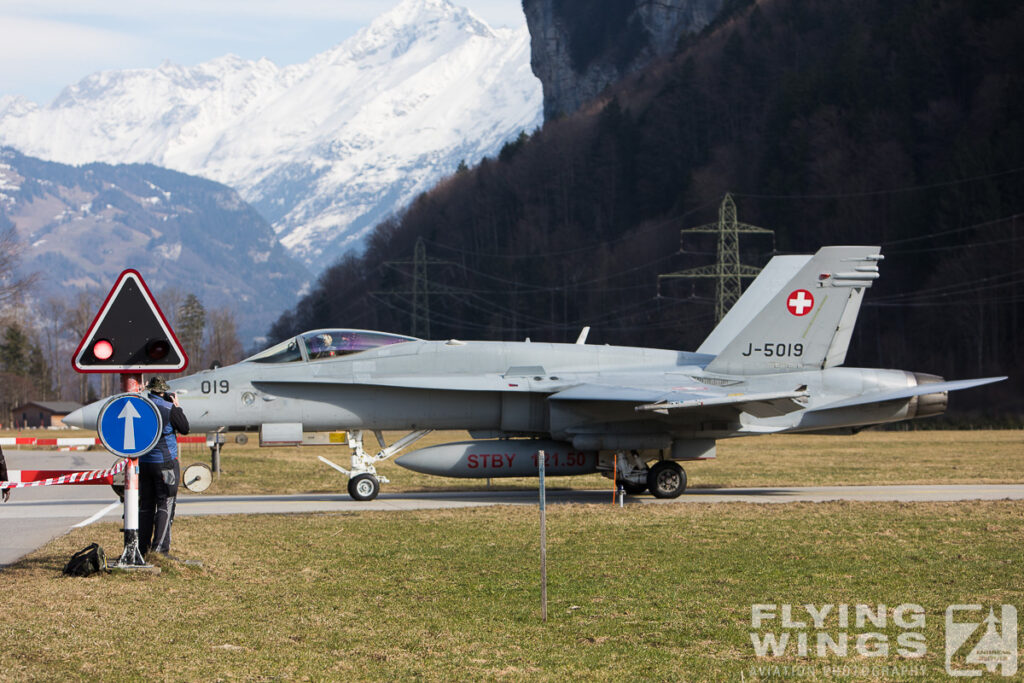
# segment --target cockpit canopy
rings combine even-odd
[[[374,331],[343,329],[326,329],[312,331],[281,342],[250,357],[246,361],[264,363],[282,363],[306,360],[314,361],[357,353],[382,346],[412,341],[420,341],[417,338]]]

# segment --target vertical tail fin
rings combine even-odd
[[[697,353],[716,355],[721,353],[724,349],[770,301],[811,259],[811,254],[777,256],[773,257],[730,309],[697,350]]]
[[[883,258],[878,247],[850,246],[823,247],[807,260],[786,283],[769,296],[770,287],[760,280],[776,278],[787,270],[792,271],[799,262],[789,261],[772,270],[771,263],[749,288],[756,293],[749,301],[756,303],[767,302],[756,313],[745,308],[738,312],[747,314],[749,322],[741,328],[736,317],[726,316],[701,347],[702,352],[719,353],[707,367],[706,371],[727,374],[764,374],[826,368],[843,364],[865,289],[878,277],[878,262]],[[739,331],[726,342],[723,338],[734,330]],[[746,293],[736,304],[737,309],[743,301]]]

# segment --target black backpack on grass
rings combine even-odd
[[[63,574],[70,576],[88,576],[100,572],[104,572],[108,570],[103,549],[97,543],[93,543],[75,553],[63,569]]]

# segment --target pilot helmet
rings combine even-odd
[[[315,351],[325,351],[331,348],[333,340],[331,334],[323,333],[315,336],[313,346]]]

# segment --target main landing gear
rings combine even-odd
[[[389,483],[388,478],[378,475],[374,465],[376,462],[387,459],[431,432],[433,430],[419,430],[411,432],[390,446],[387,445],[380,431],[373,431],[381,450],[371,456],[363,447],[363,430],[347,431],[347,444],[352,451],[351,462],[351,469],[347,470],[321,457],[322,461],[349,476],[348,489],[349,494],[354,500],[361,501],[373,500],[378,496],[381,483]]]
[[[616,454],[617,461],[615,465],[617,485],[622,487],[628,495],[639,495],[648,489],[654,497],[670,499],[678,497],[685,491],[687,483],[686,473],[677,462],[669,460],[661,460],[649,467],[636,452]]]
[[[679,496],[685,491],[687,480],[685,472],[679,464],[673,461],[662,460],[654,464],[650,469],[647,475],[647,487],[656,498],[675,498]]]

